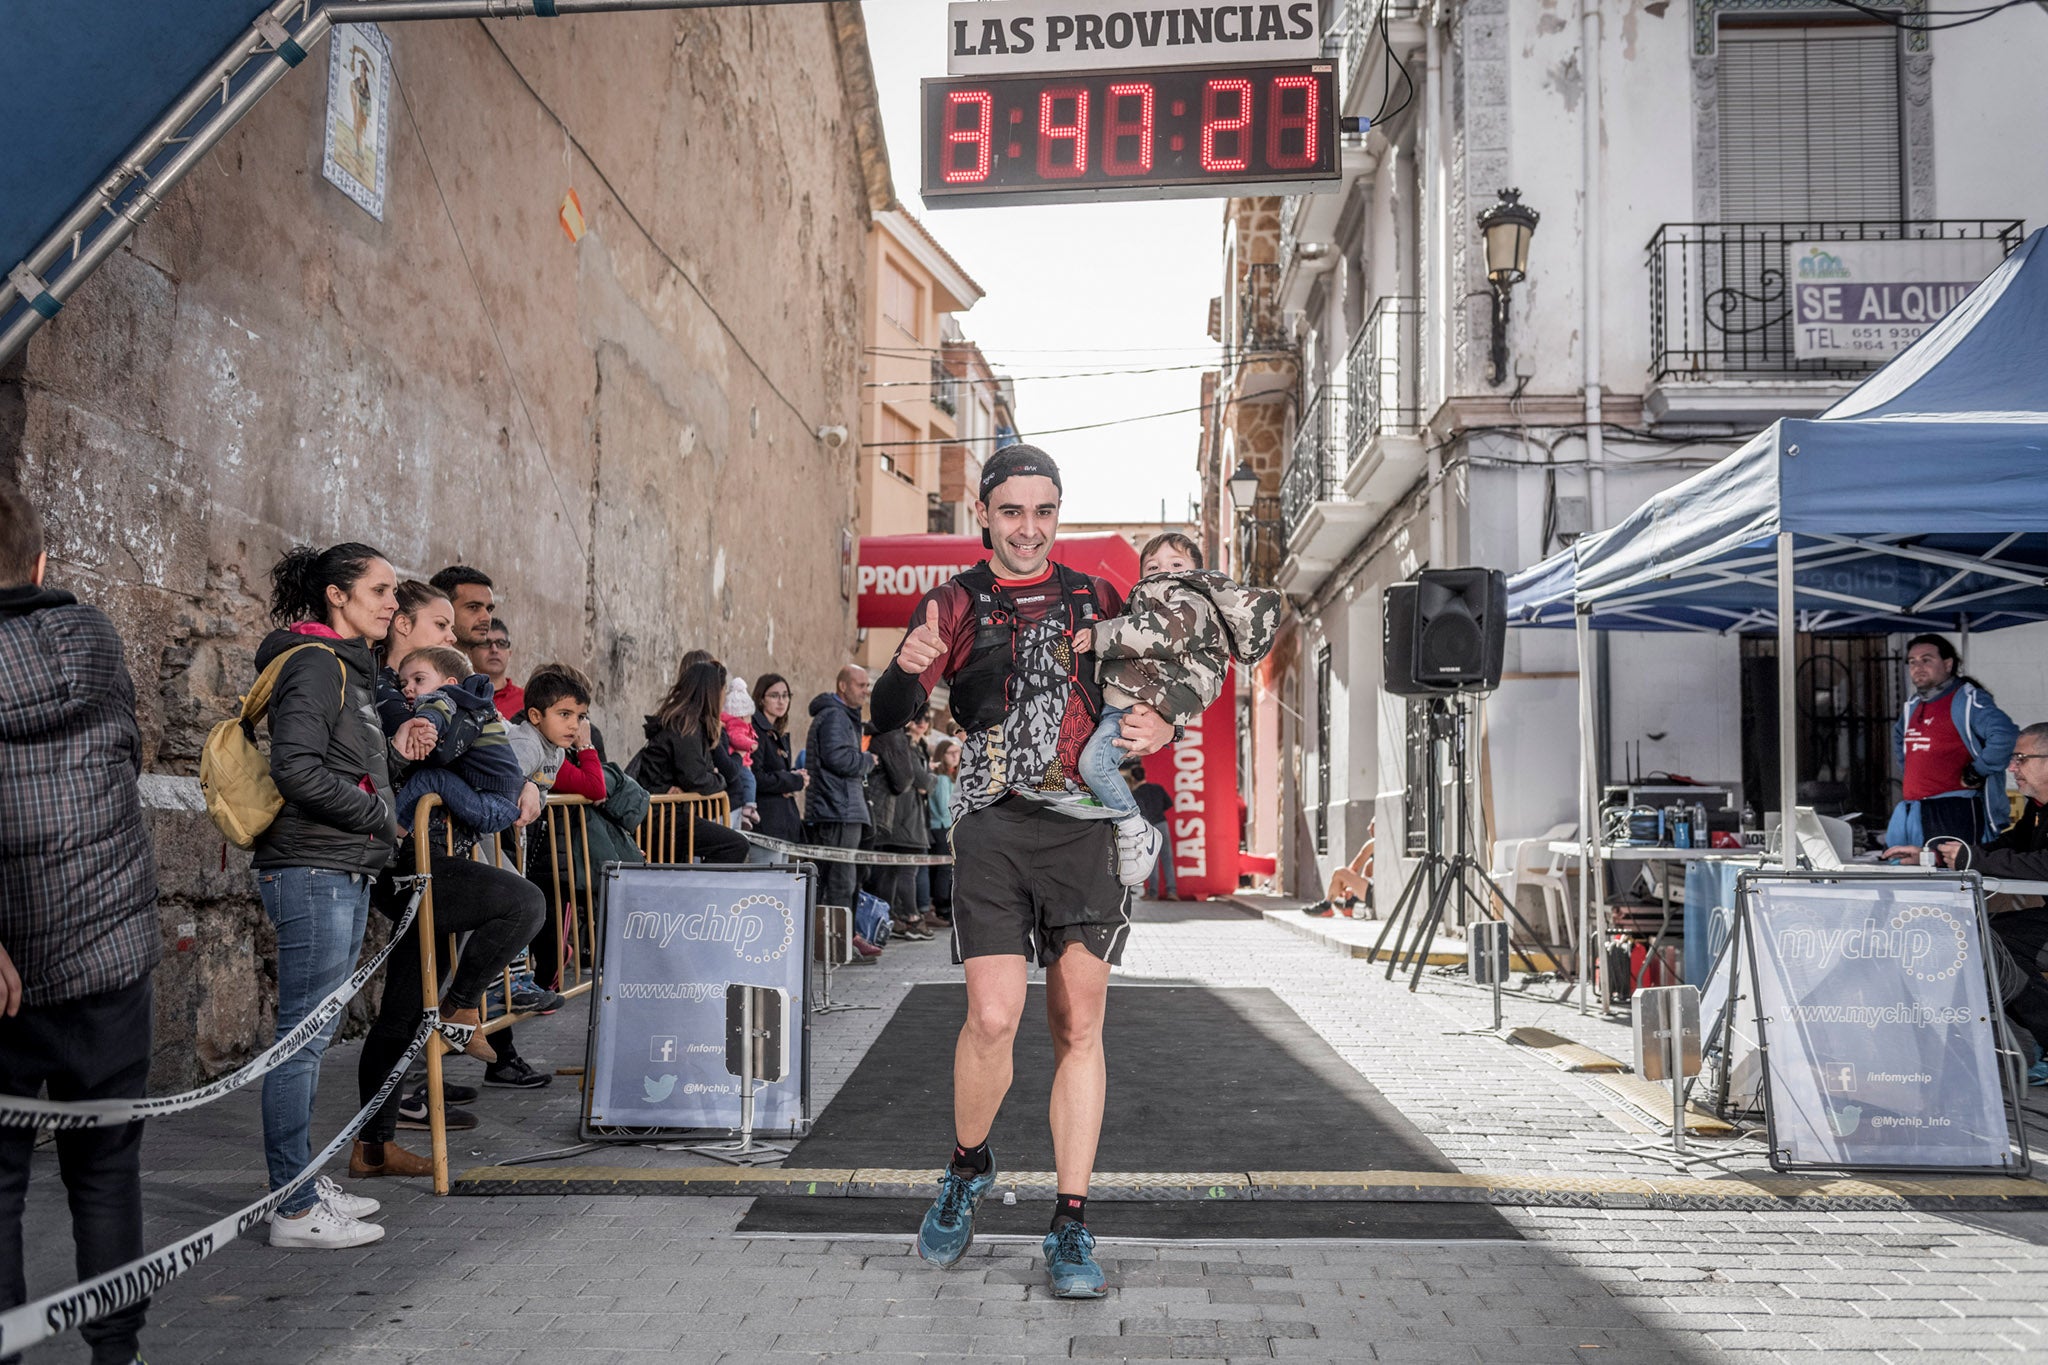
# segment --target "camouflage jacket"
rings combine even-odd
[[[1100,683],[1146,702],[1176,724],[1184,724],[1200,715],[1221,693],[1227,666],[1232,657],[1244,664],[1256,663],[1271,649],[1280,621],[1282,598],[1276,591],[1243,587],[1220,572],[1201,570],[1143,578],[1133,589],[1122,616],[1098,622],[1093,628]]]

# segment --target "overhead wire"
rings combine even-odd
[[[1833,4],[1850,9],[1907,32],[1939,32],[1963,27],[1989,19],[2006,10],[2026,4],[2036,4],[2040,0],[2007,0],[1970,9],[1943,11],[1927,10],[1915,15],[1907,15],[1894,11],[1882,10],[1856,0],[1829,0]],[[1928,23],[1923,21],[1931,18],[1954,19],[1947,23]]]
[[[1216,369],[1220,366],[1204,362],[1198,363],[1162,366],[1107,369],[1061,373],[1025,375],[999,374],[995,378],[1000,381],[1023,382],[1044,382],[1071,379],[1084,379],[1102,377],[1119,377]],[[931,381],[927,379],[867,381],[861,387],[869,389],[901,387],[928,387]],[[968,376],[953,376],[964,380]]]
[[[1033,429],[1032,437],[1094,430],[1203,412],[1206,405],[1197,404],[1189,407],[1055,428]],[[963,445],[975,442],[991,442],[1002,438],[1001,434],[985,436],[908,440],[871,441],[862,443],[862,449],[905,449],[930,446]],[[1293,392],[1291,385],[1241,395],[1237,401],[1247,401]]]

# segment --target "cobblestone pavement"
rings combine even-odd
[[[950,1273],[925,1269],[900,1238],[737,1236],[744,1199],[599,1197],[433,1198],[412,1181],[356,1184],[385,1200],[386,1241],[351,1253],[277,1252],[251,1237],[224,1248],[158,1294],[145,1342],[152,1365],[203,1361],[616,1363],[1100,1359],[1536,1362],[1949,1360],[2048,1352],[2048,1214],[1767,1213],[1504,1209],[1525,1241],[1132,1243],[1115,1239],[1114,1204],[1095,1212],[1113,1292],[1100,1304],[1049,1300],[1030,1241],[986,1238]],[[1226,905],[1145,906],[1123,978],[1271,988],[1466,1170],[1669,1174],[1664,1165],[1611,1151],[1643,1137],[1607,1091],[1490,1037],[1457,1034],[1491,1019],[1484,994],[1435,976],[1414,996],[1367,964]],[[255,1096],[242,1094],[197,1113],[152,1124],[145,1144],[150,1244],[158,1245],[252,1198],[262,1187]],[[941,942],[893,945],[880,965],[840,973],[837,996],[883,1007],[822,1017],[813,1030],[816,1104],[829,1102],[911,984],[956,979]],[[452,1137],[456,1169],[573,1142],[574,1082],[560,1080],[546,1092],[484,1091],[477,1130]],[[52,1158],[39,1158],[28,1227],[32,1294],[68,1284],[69,1246]],[[1512,997],[1506,1013],[1625,1056],[1627,1029],[1543,1000]],[[583,1017],[568,1011],[522,1031],[522,1051],[561,1064],[581,1062]],[[352,1109],[355,1048],[336,1047],[328,1059],[315,1138],[337,1129]],[[1366,1150],[1273,1152],[1275,1169],[1351,1169],[1383,1164]],[[28,1353],[33,1365],[86,1359],[75,1336]],[[616,1148],[580,1160],[614,1165],[679,1157]],[[930,1134],[935,1166],[947,1135]]]

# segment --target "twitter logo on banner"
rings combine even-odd
[[[676,1088],[677,1076],[670,1074],[659,1078],[643,1077],[644,1099],[650,1103],[659,1103],[667,1100]]]

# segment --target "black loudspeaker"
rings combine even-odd
[[[1399,695],[1427,695],[1490,690],[1499,684],[1504,650],[1506,618],[1506,586],[1503,572],[1479,568],[1423,570],[1413,582],[1394,585],[1385,590],[1383,609],[1383,661],[1386,690]]]

